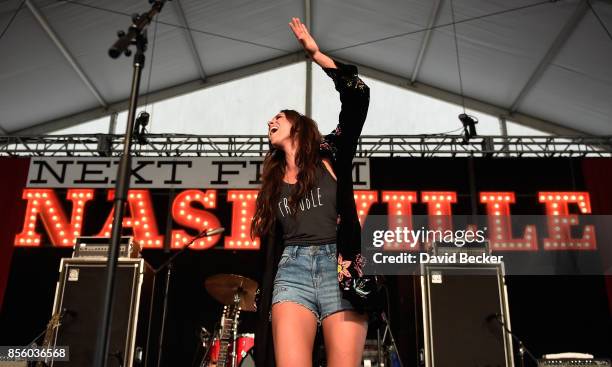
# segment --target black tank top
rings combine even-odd
[[[289,205],[289,199],[295,184],[282,183],[280,197],[275,210],[277,219],[282,223],[284,245],[322,245],[336,242],[337,211],[336,206],[336,182],[327,169],[321,162],[317,170],[317,184],[299,201],[295,215],[291,215],[291,209]]]

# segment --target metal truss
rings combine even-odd
[[[399,135],[395,136],[363,136],[358,140],[357,157],[459,157],[464,156],[489,157],[612,157],[612,136],[593,137],[577,136],[477,136],[465,144],[461,135]],[[184,157],[204,156],[223,157],[238,157],[263,156],[269,149],[267,136],[210,136],[167,134],[152,134],[147,136],[148,143],[143,145],[134,143],[133,152],[135,156],[146,156],[157,157],[161,156]],[[4,136],[0,137],[0,156],[119,156],[122,150],[123,142],[123,135],[93,134],[87,135]]]

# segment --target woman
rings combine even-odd
[[[298,18],[293,18],[289,26],[307,53],[332,79],[339,93],[342,105],[337,128],[329,135],[322,137],[314,121],[292,110],[282,110],[268,122],[268,132],[271,148],[264,161],[262,176],[262,187],[257,199],[256,211],[251,226],[252,236],[261,236],[266,265],[261,283],[261,296],[258,302],[259,322],[256,334],[256,366],[263,367],[277,365],[281,367],[311,367],[313,344],[318,324],[322,325],[328,366],[359,366],[367,331],[369,297],[372,293],[374,283],[372,278],[363,276],[363,258],[360,254],[360,227],[353,197],[352,178],[352,160],[355,153],[357,141],[366,118],[369,101],[369,89],[357,75],[356,67],[339,63],[321,52],[312,36]]]

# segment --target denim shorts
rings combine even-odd
[[[295,302],[309,309],[315,316],[319,324],[326,317],[336,312],[346,310],[352,310],[353,308],[350,302],[342,297],[337,278],[336,244],[306,246],[292,245],[286,246],[280,259],[277,272],[273,286],[272,304],[287,301]]]

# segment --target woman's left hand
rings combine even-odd
[[[306,26],[301,22],[299,18],[293,17],[289,25],[293,32],[296,38],[301,44],[304,49],[311,57],[316,54],[319,50],[319,48],[313,37],[310,34]]]

